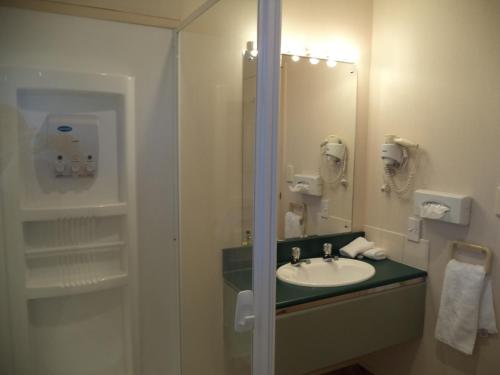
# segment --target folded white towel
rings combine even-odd
[[[347,257],[354,258],[358,255],[374,247],[374,242],[369,242],[363,237],[358,237],[347,245],[343,247],[339,250],[340,254]]]
[[[384,249],[376,247],[371,249],[370,249],[363,252],[362,255],[370,259],[377,260],[382,260],[387,258],[387,256]]]
[[[435,334],[435,338],[466,354],[472,354],[478,330],[482,325],[492,332],[496,332],[496,326],[491,289],[491,285],[485,289],[485,272],[482,266],[465,263],[453,259],[447,264]],[[481,326],[479,323],[480,309],[481,307]]]
[[[303,237],[304,233],[304,226],[302,216],[299,215],[293,212],[287,212],[285,216],[285,231],[284,235],[286,239],[291,238]]]

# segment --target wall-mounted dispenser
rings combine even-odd
[[[318,175],[305,175],[295,174],[292,182],[289,186],[290,191],[296,193],[300,193],[308,195],[318,196],[322,196],[322,178]]]
[[[414,194],[414,204],[415,214],[423,218],[428,219],[438,220],[455,224],[464,225],[468,225],[470,220],[471,198],[467,196],[463,195],[425,190],[416,190]]]
[[[94,177],[97,172],[98,155],[99,151],[98,124],[98,118],[94,115],[85,115],[77,114],[65,115],[49,114],[47,117],[47,149],[48,159],[52,161],[53,165],[53,172],[56,177]]]

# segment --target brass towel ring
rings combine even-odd
[[[490,249],[487,247],[480,245],[470,243],[461,241],[451,241],[451,253],[452,259],[456,251],[459,247],[463,247],[470,251],[476,252],[485,255],[484,265],[485,273],[489,274],[491,270],[492,256],[493,255]]]

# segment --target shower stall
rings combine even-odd
[[[208,1],[175,31],[0,7],[1,34],[0,48],[8,53],[0,58],[0,373],[7,375],[72,375],[269,374],[273,372],[276,164],[275,150],[278,106],[280,1],[265,0]],[[253,299],[245,314],[245,333],[234,336],[235,304],[225,289],[222,249],[241,246],[243,228],[252,226],[245,244],[250,248],[248,270],[254,277],[247,294]],[[255,122],[255,143],[241,144],[245,94],[243,88],[244,64],[251,40],[256,92],[251,120]],[[255,150],[254,194],[244,193],[241,188],[245,172],[242,148]],[[243,204],[254,220],[242,223]],[[14,37],[16,28],[25,30]]]

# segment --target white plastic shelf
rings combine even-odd
[[[112,204],[107,204],[91,206],[48,208],[23,208],[20,210],[21,214],[21,219],[23,222],[56,220],[62,218],[95,217],[118,216],[127,214],[127,203],[114,203]]]
[[[35,281],[28,281],[26,288],[26,297],[29,299],[35,299],[59,297],[94,292],[121,287],[127,285],[128,281],[128,275],[124,273],[114,275],[104,276],[90,280],[75,281],[74,283],[58,284],[46,284],[38,283]]]
[[[34,258],[49,257],[54,255],[63,254],[72,254],[85,253],[89,251],[94,252],[103,252],[120,251],[125,245],[125,241],[116,241],[112,242],[93,243],[82,245],[64,246],[60,246],[41,248],[34,248],[25,250],[25,254],[27,258]]]
[[[25,249],[26,261],[26,281],[27,295],[29,299],[54,297],[93,292],[125,285],[127,280],[127,265],[123,258],[123,252],[126,244],[122,241],[81,244],[69,246]]]

